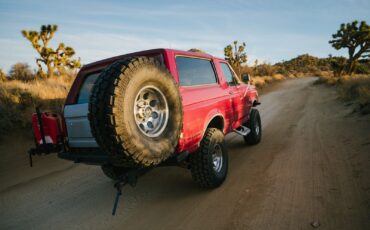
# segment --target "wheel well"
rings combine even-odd
[[[208,128],[216,128],[220,130],[222,131],[220,132],[223,132],[224,126],[224,122],[223,117],[219,116],[217,116],[213,118],[212,119],[209,123],[207,127]]]

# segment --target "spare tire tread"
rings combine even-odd
[[[162,70],[167,72],[169,78],[176,87],[176,90],[179,90],[177,84],[170,74],[166,67],[162,65],[157,61],[152,58],[142,57],[135,57],[121,61],[117,61],[103,71],[95,83],[90,99],[89,115],[92,133],[98,143],[110,158],[113,164],[129,167],[154,165],[158,164],[169,156],[165,155],[159,157],[148,159],[148,157],[144,157],[142,152],[132,143],[128,140],[131,138],[121,138],[129,135],[125,132],[125,128],[122,123],[121,116],[116,115],[123,112],[123,108],[117,107],[116,104],[122,104],[124,99],[122,95],[127,88],[135,71],[147,65],[152,66],[154,65]],[[176,136],[176,142],[178,141],[182,128],[182,121]],[[182,106],[179,105],[181,120],[183,115]],[[181,103],[181,97],[179,92],[177,92],[178,97],[177,100]]]

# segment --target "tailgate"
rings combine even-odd
[[[92,135],[88,118],[88,103],[82,103],[84,104],[66,105],[64,109],[64,116],[67,129],[69,146],[74,148],[83,147],[98,147],[94,137]]]

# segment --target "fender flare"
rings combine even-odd
[[[223,122],[223,127],[221,131],[223,132],[221,133],[225,133],[226,126],[225,125],[225,117],[219,110],[213,109],[215,110],[211,110],[206,117],[203,129],[202,133],[201,138],[203,138],[207,128],[210,124],[213,119],[217,117],[221,117]],[[198,146],[200,143],[199,141],[199,143]]]

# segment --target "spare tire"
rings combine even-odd
[[[90,97],[89,114],[90,125],[92,133],[101,149],[109,156],[112,164],[116,166],[135,167],[156,165],[168,158],[174,152],[181,133],[183,116],[181,99],[178,86],[165,66],[152,58],[142,57],[135,57],[125,60],[115,62],[102,71],[95,83]]]

